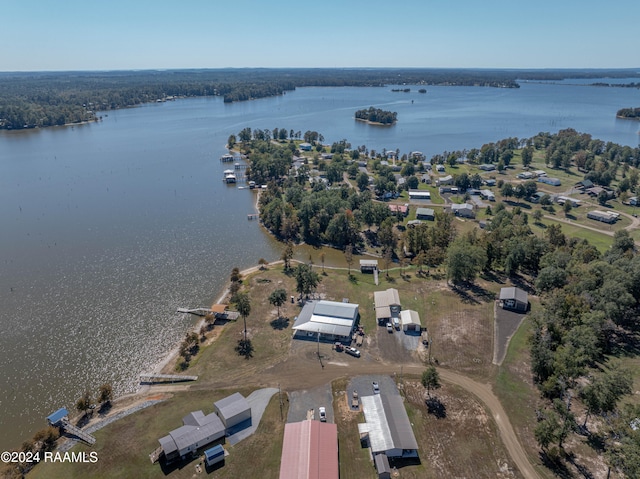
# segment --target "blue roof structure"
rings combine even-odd
[[[47,421],[52,425],[56,425],[61,422],[63,418],[67,417],[69,413],[68,412],[66,408],[60,408],[60,409],[53,413],[47,417]]]
[[[209,461],[224,454],[225,453],[224,449],[222,445],[219,444],[205,451],[204,450],[205,459]]]

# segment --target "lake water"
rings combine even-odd
[[[227,105],[219,98],[188,99],[111,112],[99,123],[71,127],[0,133],[0,413],[0,449],[17,446],[45,424],[45,416],[61,406],[72,408],[84,389],[96,390],[102,382],[111,381],[119,395],[136,390],[138,374],[152,369],[193,324],[192,319],[175,313],[176,308],[209,306],[219,294],[232,268],[255,265],[260,257],[277,260],[283,248],[265,234],[256,222],[245,219],[256,201],[253,192],[223,185],[221,172],[229,166],[218,162],[228,136],[246,127],[319,131],[328,143],[345,138],[355,146],[364,144],[370,149],[419,150],[430,156],[439,152],[475,147],[507,137],[529,137],[541,131],[553,132],[570,127],[608,141],[637,147],[639,122],[615,119],[617,109],[640,105],[638,89],[592,87],[576,85],[526,83],[519,89],[456,87],[427,87],[427,94],[391,92],[389,88],[303,88],[279,97]],[[373,106],[398,112],[398,124],[392,127],[374,127],[353,120],[355,110]],[[327,263],[340,260],[341,254],[334,254]]]

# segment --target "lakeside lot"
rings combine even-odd
[[[291,326],[301,307],[289,302],[280,309],[284,320],[276,321],[276,309],[267,303],[268,294],[280,287],[295,295],[295,280],[282,272],[282,266],[271,266],[244,278],[244,284],[249,287],[252,309],[246,323],[255,350],[252,359],[243,359],[233,350],[242,334],[242,320],[214,327],[215,339],[196,356],[186,374],[199,376],[198,381],[187,385],[150,387],[148,397],[164,393],[168,400],[116,422],[95,433],[96,446],[76,445],[72,451],[97,451],[99,459],[97,464],[40,464],[28,475],[33,478],[210,477],[230,478],[245,477],[278,478],[284,425],[288,404],[285,399],[282,417],[277,393],[271,400],[255,435],[233,446],[225,445],[230,453],[224,466],[213,471],[195,472],[200,459],[194,459],[169,469],[150,463],[148,455],[158,446],[157,439],[181,425],[181,418],[193,410],[211,412],[214,401],[238,390],[245,395],[260,387],[280,387],[284,393],[302,391],[324,384],[333,385],[333,408],[339,436],[340,478],[375,478],[375,471],[358,437],[357,423],[365,421],[362,414],[344,410],[345,386],[348,378],[365,374],[384,374],[394,378],[403,391],[406,406],[420,449],[420,463],[400,468],[400,477],[413,478],[436,477],[522,477],[508,455],[491,414],[477,397],[462,388],[443,382],[443,388],[432,393],[444,405],[444,415],[430,412],[425,402],[425,390],[418,382],[427,357],[426,349],[411,352],[388,341],[394,337],[376,324],[373,309],[373,291],[398,288],[403,308],[417,310],[432,338],[432,359],[437,360],[441,369],[459,372],[482,383],[492,384],[511,420],[518,438],[541,477],[554,477],[540,463],[537,445],[532,435],[538,394],[530,380],[527,343],[527,319],[516,334],[501,368],[492,364],[494,296],[504,284],[502,279],[479,279],[472,289],[456,290],[449,287],[436,269],[430,277],[419,277],[411,268],[403,278],[397,270],[392,271],[389,279],[380,274],[381,284],[376,287],[372,276],[355,272],[353,281],[348,279],[346,271],[327,268],[318,289],[318,296],[339,301],[346,297],[353,303],[360,304],[361,323],[366,331],[360,359],[334,351],[331,344],[293,340]],[[324,363],[322,368],[317,357],[318,346]]]
[[[29,477],[215,477],[278,477],[284,423],[289,402],[279,403],[277,395],[271,399],[258,430],[252,437],[232,446],[226,445],[230,454],[224,466],[213,471],[198,470],[201,459],[189,460],[169,468],[149,463],[148,454],[158,447],[158,438],[181,425],[181,418],[197,408],[209,413],[215,400],[237,390],[247,395],[259,387],[278,387],[285,396],[326,385],[334,395],[330,417],[338,424],[340,477],[357,479],[376,477],[367,450],[361,447],[357,425],[364,421],[362,413],[345,408],[349,378],[372,374],[392,377],[400,390],[420,448],[420,462],[399,467],[399,477],[523,477],[510,450],[514,440],[520,444],[539,477],[556,477],[544,464],[533,432],[542,402],[539,391],[532,383],[528,342],[531,326],[528,316],[511,339],[504,362],[499,366],[492,363],[495,345],[494,318],[495,299],[501,287],[515,284],[532,292],[530,278],[519,276],[510,279],[496,271],[462,287],[452,287],[445,281],[442,267],[419,274],[415,267],[391,269],[389,276],[381,272],[379,285],[374,285],[374,276],[354,272],[351,278],[344,269],[313,266],[323,279],[314,297],[360,304],[360,324],[366,332],[359,359],[333,350],[332,343],[292,340],[292,325],[302,306],[288,301],[278,310],[269,304],[269,295],[278,288],[284,288],[288,297],[295,295],[295,279],[276,264],[243,277],[243,289],[250,294],[251,313],[247,318],[247,333],[253,347],[252,356],[246,359],[237,354],[236,347],[243,334],[243,320],[216,325],[185,373],[200,377],[192,384],[152,386],[146,395],[165,394],[166,401],[112,424],[95,434],[99,441],[93,449],[80,445],[73,450],[97,451],[100,464],[40,464]],[[567,236],[586,239],[602,252],[609,250],[615,232],[625,228],[637,241],[639,233],[635,209],[614,198],[602,205],[574,187],[584,177],[574,169],[551,169],[537,153],[528,169],[522,168],[520,151],[516,151],[509,167],[503,171],[481,172],[477,166],[466,164],[452,165],[433,177],[480,173],[482,177],[516,185],[525,183],[517,174],[538,168],[561,180],[560,187],[537,183],[538,191],[578,199],[582,204],[566,212],[559,203],[542,206],[527,199],[504,195],[498,186],[492,187],[497,201],[475,206],[476,219],[455,218],[458,234],[470,233],[494,215],[485,206],[525,210],[533,233],[543,237],[552,225],[559,225]],[[372,293],[391,287],[398,289],[403,309],[417,310],[431,338],[428,349],[421,345],[412,351],[394,339],[403,333],[390,334],[376,323]],[[602,457],[587,437],[576,434],[567,439],[566,448],[571,451],[570,463],[563,472],[564,477],[606,477],[606,468]],[[505,436],[495,419],[491,405],[469,390],[451,382],[452,373],[489,387],[505,411],[518,439]],[[437,410],[430,408],[419,377],[429,360],[437,364],[444,377],[442,389],[432,393],[443,406]],[[440,194],[433,183],[418,187],[432,192],[432,204],[439,208],[464,201],[464,195]],[[611,225],[588,219],[587,212],[597,209],[620,212],[619,221]],[[430,203],[411,203],[408,216],[397,223],[401,228],[415,218],[415,208]],[[585,417],[578,401],[573,407],[577,418]],[[392,203],[402,204],[409,201],[406,191]],[[636,358],[622,358],[625,365],[637,367]],[[533,313],[539,306],[538,298],[530,296]],[[175,364],[170,364],[164,372],[174,372]]]

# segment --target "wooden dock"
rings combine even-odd
[[[176,312],[179,313],[189,314],[193,314],[199,316],[205,316],[213,313],[211,309],[209,308],[195,308],[191,309],[185,308],[178,308]]]
[[[70,435],[74,436],[88,444],[91,445],[95,444],[96,438],[77,427],[73,425],[66,421],[63,421],[60,425],[64,432]]]
[[[151,384],[170,382],[168,383],[180,382],[197,381],[198,376],[175,375],[161,374],[140,374],[140,382],[143,383],[153,383]]]
[[[248,220],[255,220],[259,219],[259,214],[257,213],[252,213],[247,215]]]

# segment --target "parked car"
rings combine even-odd
[[[394,317],[393,320],[393,324],[396,330],[400,330],[400,324],[399,319]]]
[[[321,422],[326,422],[326,411],[325,407],[319,407],[319,417]]]
[[[373,380],[372,385],[374,394],[380,394],[380,390],[378,382],[374,381]]]
[[[344,345],[340,342],[335,342],[335,349],[338,353],[339,352],[343,351],[344,347]]]
[[[345,348],[345,350],[346,353],[355,357],[359,358],[360,356],[361,355],[359,350],[353,347],[349,347]]]
[[[393,333],[393,328],[391,323],[387,322],[386,324],[386,328],[389,333]]]

